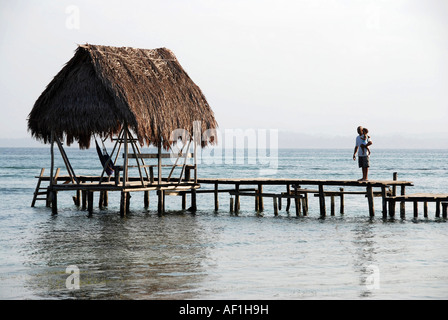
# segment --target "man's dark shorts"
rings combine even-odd
[[[359,156],[358,159],[359,168],[366,168],[370,167],[370,165],[369,156]]]

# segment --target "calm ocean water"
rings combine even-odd
[[[284,205],[277,218],[273,214],[272,199],[265,199],[265,212],[259,216],[254,210],[254,198],[248,197],[241,199],[241,213],[237,216],[229,213],[229,194],[220,193],[220,211],[214,213],[212,195],[199,195],[197,215],[180,211],[181,201],[180,197],[167,197],[167,214],[161,217],[156,214],[157,203],[153,193],[149,210],[143,209],[143,195],[134,193],[131,200],[131,213],[125,218],[119,217],[119,194],[109,193],[109,208],[101,210],[96,207],[91,218],[73,204],[71,193],[61,193],[59,197],[59,214],[53,217],[43,201],[38,201],[34,209],[30,206],[40,167],[50,168],[49,148],[22,149],[18,148],[0,148],[0,299],[390,299],[448,299],[448,226],[446,219],[434,217],[434,206],[429,204],[429,218],[412,219],[412,208],[407,206],[406,219],[382,220],[380,198],[375,199],[376,217],[369,220],[367,201],[360,196],[346,196],[344,214],[319,219],[318,200],[310,197],[310,211],[308,217],[296,217],[294,206],[288,215]],[[277,163],[272,167],[273,159],[261,164],[246,155],[235,163],[204,160],[200,166],[199,177],[259,177],[261,173],[284,178],[359,179],[360,170],[351,158],[352,150],[282,150],[278,151]],[[448,193],[448,150],[378,150],[374,149],[371,159],[370,179],[391,179],[393,172],[398,172],[399,179],[413,181],[415,187],[408,187],[407,192]],[[83,151],[69,147],[67,151],[77,174],[99,174],[101,169],[94,149]],[[75,265],[80,275],[72,281],[66,269]],[[67,286],[75,285],[79,278],[79,289],[69,290]],[[282,189],[264,187],[267,192]],[[264,166],[270,167],[271,171],[260,171]],[[59,158],[56,166],[64,168]]]

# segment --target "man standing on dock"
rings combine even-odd
[[[373,141],[369,140],[366,144],[365,142],[362,138],[363,133],[362,131],[363,127],[362,126],[358,126],[357,130],[358,134],[356,141],[355,147],[354,149],[353,160],[356,160],[356,154],[358,151],[358,163],[360,168],[362,168],[362,172],[363,176],[359,181],[367,181],[368,179],[368,171],[370,164],[369,157],[367,153],[367,147],[371,145]]]

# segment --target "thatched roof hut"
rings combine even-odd
[[[73,141],[78,141],[80,148],[88,148],[93,134],[102,137],[118,133],[125,124],[133,130],[141,144],[156,145],[160,143],[167,149],[172,142],[170,136],[174,129],[185,129],[192,134],[194,121],[200,121],[202,131],[218,128],[213,112],[200,89],[191,79],[170,50],[163,48],[149,50],[124,47],[123,48],[85,44],[78,47],[74,56],[53,79],[37,100],[28,118],[28,129],[35,138],[46,143],[50,141],[52,132],[58,138],[66,141],[69,146]],[[212,136],[201,144],[214,143]]]

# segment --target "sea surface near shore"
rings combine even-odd
[[[32,209],[30,205],[40,169],[44,166],[48,174],[50,166],[50,148],[0,148],[0,299],[448,299],[448,226],[445,219],[434,217],[435,207],[429,203],[429,218],[422,217],[422,207],[418,219],[413,218],[411,204],[407,204],[407,218],[382,219],[380,199],[375,198],[376,216],[370,220],[366,198],[359,196],[345,196],[345,213],[320,219],[318,200],[311,196],[309,216],[296,217],[294,208],[287,214],[285,204],[277,217],[273,215],[272,199],[265,199],[265,211],[261,214],[255,213],[253,197],[242,198],[240,215],[229,213],[229,194],[219,194],[220,210],[214,213],[213,196],[205,193],[198,196],[198,213],[181,212],[181,198],[166,197],[167,214],[158,216],[156,194],[151,194],[149,209],[143,209],[143,194],[132,193],[130,214],[124,218],[119,217],[119,194],[110,193],[108,209],[100,209],[96,206],[91,217],[74,205],[71,192],[59,193],[58,215],[53,216],[42,200]],[[352,158],[353,150],[293,149],[280,149],[263,158],[254,152],[223,153],[224,160],[205,150],[199,168],[199,177],[262,177],[320,179],[358,179],[362,173]],[[406,189],[407,193],[421,192],[448,193],[448,150],[380,150],[372,149],[370,179],[377,180],[392,179],[393,172],[398,172],[398,179],[412,181],[415,185]],[[66,150],[77,174],[97,175],[102,172],[95,149],[81,150],[71,147]],[[285,191],[278,187],[265,187],[266,192]],[[56,165],[65,173],[63,161],[58,158]]]

